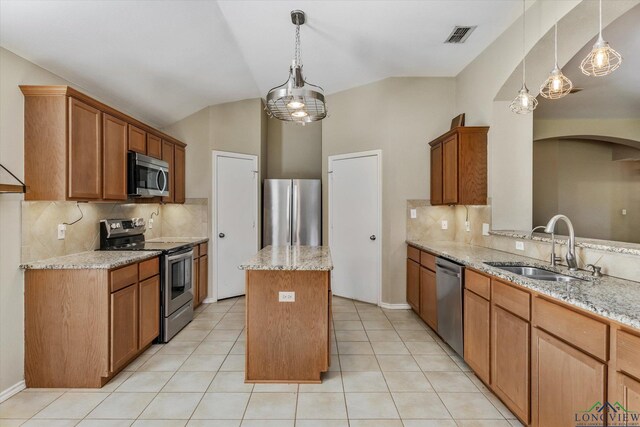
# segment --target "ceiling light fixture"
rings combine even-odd
[[[582,71],[585,75],[597,77],[608,75],[615,71],[622,64],[622,56],[616,51],[610,47],[609,43],[604,40],[602,36],[602,0],[599,0],[599,33],[598,38],[591,51],[582,61],[580,67]]]
[[[517,95],[510,105],[510,109],[517,114],[527,114],[533,111],[537,107],[538,103],[537,99],[531,95],[525,83],[526,77],[526,56],[525,37],[526,31],[525,0],[523,0],[523,62],[523,81],[522,86]]]
[[[540,94],[544,97],[550,99],[558,99],[563,97],[570,93],[573,87],[572,83],[562,72],[558,65],[557,52],[558,52],[557,45],[557,22],[555,25],[555,65],[548,78],[542,85],[540,89]]]
[[[300,26],[304,24],[306,19],[305,12],[295,9],[291,14],[292,23],[296,26],[294,59],[290,68],[287,82],[270,90],[266,98],[266,109],[269,115],[283,121],[291,121],[304,124],[324,119],[327,114],[324,92],[320,86],[313,85],[305,80],[302,73],[302,64],[300,50]]]

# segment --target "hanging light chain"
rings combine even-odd
[[[557,53],[558,49],[557,41],[558,37],[558,26],[556,21],[555,26],[554,45],[554,50],[555,56],[554,54],[555,60],[555,65],[557,69],[558,67],[558,57]]]
[[[526,12],[525,8],[526,2],[527,1],[523,0],[523,54],[523,85],[527,84],[526,83],[526,48],[525,43],[526,37],[525,39],[526,29]]]
[[[295,44],[294,59],[297,67],[298,66],[302,65],[301,62],[300,41],[300,26],[298,23],[296,26],[295,40]]]

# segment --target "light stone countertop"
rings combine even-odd
[[[159,251],[102,251],[96,250],[46,259],[21,264],[20,268],[25,270],[36,269],[111,269],[159,256],[163,253]]]
[[[146,242],[151,242],[174,243],[185,243],[194,245],[204,243],[210,239],[207,237],[159,237],[155,238],[146,240]]]
[[[261,250],[252,258],[239,266],[240,270],[289,270],[312,271],[328,271],[333,269],[333,264],[331,258],[329,247],[325,246],[267,246]]]
[[[597,278],[592,277],[590,273],[585,271],[572,272],[562,266],[554,268],[542,261],[492,249],[456,242],[406,241],[410,245],[449,259],[472,268],[498,277],[545,295],[631,327],[640,329],[640,283],[608,276]],[[485,262],[494,262],[537,266],[541,268],[584,279],[564,283],[537,280],[528,278],[485,264]]]

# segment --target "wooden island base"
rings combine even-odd
[[[330,360],[330,328],[331,302],[330,271],[272,270],[246,270],[246,318],[247,334],[245,383],[321,383],[321,373],[329,370]],[[279,302],[279,292],[295,292],[295,302]]]

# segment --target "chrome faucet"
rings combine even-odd
[[[569,270],[573,271],[577,270],[577,260],[575,252],[575,235],[573,225],[567,216],[559,214],[551,218],[546,226],[544,232],[552,235],[551,265],[555,267],[557,259],[555,252],[555,236],[554,234],[555,226],[558,220],[563,220],[567,225],[569,232],[569,236],[568,247],[566,256],[566,260]]]
[[[531,240],[532,240],[534,232],[539,229],[543,229],[547,226],[537,226],[533,228],[528,235],[528,239]]]

